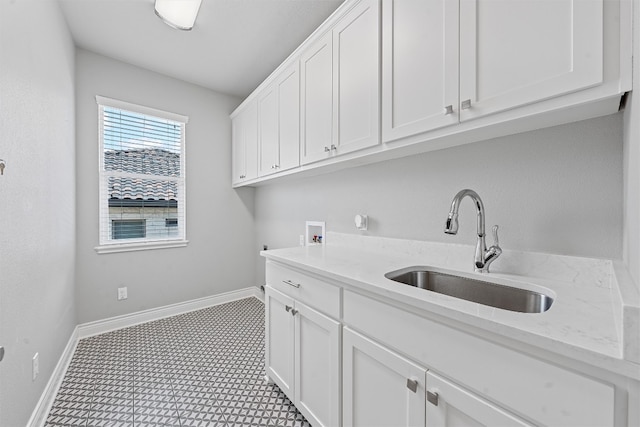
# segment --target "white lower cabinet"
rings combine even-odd
[[[370,339],[345,327],[343,334],[343,427],[356,427],[396,427],[409,426],[413,427],[456,426],[531,426],[526,422],[494,405],[475,394],[418,365]]]
[[[344,405],[343,416],[344,427],[359,426],[385,426],[392,427],[425,425],[425,378],[426,370],[367,338],[345,327],[343,337],[343,401]]]
[[[266,375],[277,384],[313,426],[338,426],[340,421],[340,323],[304,304],[268,286],[265,293],[266,319]]]
[[[361,426],[365,427],[440,426],[632,426],[637,415],[630,402],[637,401],[637,382],[584,367],[578,369],[568,361],[549,353],[540,357],[451,326],[429,312],[393,303],[360,290],[356,291],[313,272],[268,260],[266,272],[266,374],[284,392],[313,426]]]
[[[265,290],[265,314],[266,318],[265,329],[266,346],[265,344],[266,373],[269,378],[278,385],[283,392],[293,401],[294,394],[294,319],[290,312],[294,304],[293,299],[281,293],[274,291],[268,287]]]
[[[443,426],[464,426],[468,427],[481,426],[531,426],[531,425],[488,402],[477,395],[466,390],[431,372],[427,372],[427,397],[426,414],[427,426],[432,427]]]
[[[427,427],[433,421],[438,425],[460,425],[456,421],[468,417],[481,425],[525,425],[524,419],[536,425],[563,426],[611,426],[623,424],[615,416],[616,389],[612,384],[591,377],[589,372],[578,372],[492,342],[479,336],[459,330],[403,307],[396,307],[382,300],[343,290],[343,321],[346,327],[354,329],[388,348],[392,348],[429,369],[426,391],[439,394],[438,400],[446,403],[434,409],[432,403],[427,403]],[[448,383],[434,373],[444,376],[453,383]],[[496,422],[502,419],[509,422]]]

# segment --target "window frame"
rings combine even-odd
[[[98,152],[99,203],[98,218],[99,225],[98,236],[99,245],[94,248],[98,254],[106,253],[123,252],[180,247],[185,247],[189,242],[187,238],[186,215],[186,128],[189,118],[186,116],[97,95],[96,100],[98,107]],[[114,108],[181,123],[180,160],[180,176],[176,178],[156,175],[148,175],[140,176],[144,179],[159,179],[177,182],[178,192],[177,202],[178,208],[178,237],[155,238],[113,239],[109,231],[109,227],[112,218],[109,217],[109,195],[107,181],[107,176],[118,176],[112,171],[105,171],[104,162],[104,107]]]

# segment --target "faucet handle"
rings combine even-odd
[[[494,246],[499,247],[498,230],[499,226],[498,225],[494,225],[492,228],[492,232],[494,241]]]

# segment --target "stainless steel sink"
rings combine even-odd
[[[466,278],[437,272],[429,270],[424,267],[410,267],[384,274],[388,279],[411,286],[497,308],[524,313],[541,313],[547,311],[553,303],[553,298],[544,294],[528,290],[490,282]]]

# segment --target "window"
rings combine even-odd
[[[186,245],[185,222],[185,128],[188,117],[98,96],[99,115],[100,189],[100,245],[96,249],[99,253],[181,246]]]

